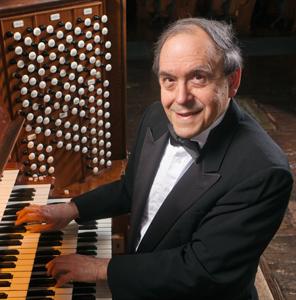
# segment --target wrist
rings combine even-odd
[[[106,281],[107,279],[107,273],[108,265],[110,261],[110,259],[108,258],[101,258],[96,262],[98,262],[96,272],[96,277],[97,281]]]
[[[75,203],[73,202],[69,202],[68,204],[68,208],[70,216],[71,216],[72,220],[74,220],[78,218],[79,218],[79,212],[77,207]]]

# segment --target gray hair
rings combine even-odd
[[[169,38],[174,36],[180,33],[188,32],[192,32],[193,29],[197,27],[202,29],[208,34],[215,44],[216,48],[222,53],[224,61],[224,71],[225,75],[228,75],[240,68],[242,68],[243,62],[241,51],[239,47],[233,31],[232,26],[227,24],[228,23],[218,21],[201,18],[185,18],[177,21],[172,24],[163,32],[158,40],[155,45],[154,52],[154,60],[152,68],[156,75],[158,75],[159,69],[159,63],[160,53],[162,48],[164,44]]]

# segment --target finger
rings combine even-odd
[[[60,274],[60,275],[57,280],[56,287],[60,287],[66,284],[66,283],[70,283],[73,279],[72,273],[69,272],[67,273]]]
[[[65,265],[65,261],[67,257],[67,255],[62,255],[55,257],[55,258],[48,262],[45,266],[47,269],[48,276],[53,274],[53,270],[57,267],[62,267],[60,266]]]
[[[23,223],[37,222],[41,223],[43,221],[43,217],[38,213],[28,213],[24,215],[20,217],[19,216],[15,222],[15,225],[19,225]]]
[[[36,205],[32,204],[28,206],[27,206],[20,210],[16,212],[16,215],[21,217],[22,216],[30,212],[35,212],[39,210],[40,210],[40,205]]]
[[[54,267],[55,267],[56,261],[58,257],[55,257],[55,258],[48,262],[45,266],[47,270],[47,274],[48,276],[52,276]]]
[[[51,231],[53,227],[51,224],[30,224],[32,225],[27,225],[25,226],[27,231],[31,232],[32,233],[37,233]]]
[[[53,277],[52,274],[52,265],[48,265],[50,266],[46,266],[46,272],[47,276]]]
[[[67,264],[60,263],[58,264],[54,264],[54,265],[51,270],[51,276],[57,280],[63,275],[69,272],[71,272],[71,269],[69,265]]]
[[[49,262],[45,265],[46,269],[46,272],[47,276],[51,276],[52,278],[52,269],[53,267],[51,261]]]

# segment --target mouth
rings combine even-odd
[[[184,112],[177,112],[175,111],[176,116],[182,118],[186,118],[184,119],[192,117],[200,113],[200,111],[196,111]]]

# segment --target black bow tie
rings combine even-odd
[[[168,127],[170,134],[170,141],[173,146],[181,146],[192,156],[194,160],[197,160],[200,154],[200,150],[201,150],[198,142],[197,141],[193,141],[189,139],[182,138],[178,136],[177,135],[174,130],[171,124],[169,124]]]

